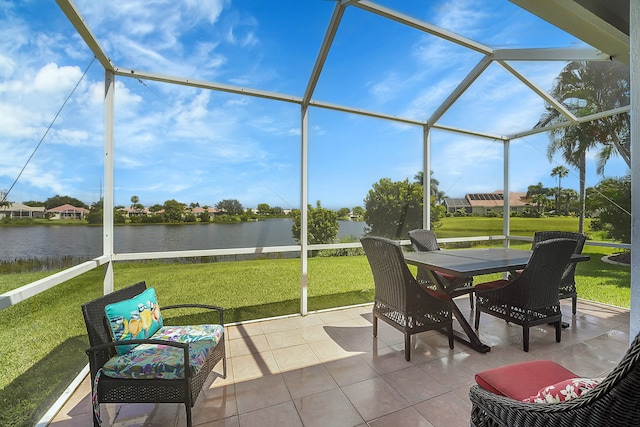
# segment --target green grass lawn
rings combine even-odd
[[[80,305],[102,294],[102,269],[96,269],[7,309],[0,311],[0,403],[0,425],[25,426],[34,424],[58,397],[87,361],[84,351],[88,346]],[[115,285],[119,288],[141,280],[156,288],[160,305],[187,302],[209,303],[224,306],[226,323],[297,313],[300,309],[300,259],[279,259],[195,264],[154,262],[115,264]],[[373,281],[367,260],[364,256],[345,257],[317,257],[309,259],[308,274],[308,310],[314,310],[371,302],[373,298]],[[579,297],[629,308],[630,292],[630,271],[628,267],[606,264],[600,260],[602,256],[613,253],[613,249],[585,246],[584,253],[592,257],[590,262],[578,264],[577,282]],[[439,237],[451,237],[464,230],[466,235],[501,234],[501,218],[450,218],[457,221],[445,221],[437,231]],[[32,282],[49,274],[39,273],[0,274],[0,292],[6,292]],[[549,228],[576,230],[576,220],[555,223]],[[522,223],[513,220],[512,227],[533,226],[530,219]],[[496,275],[476,277],[476,283],[493,279]],[[530,243],[524,242],[513,247],[529,248]],[[478,224],[474,232],[470,232],[470,224]],[[514,232],[513,234],[531,235],[532,232]]]

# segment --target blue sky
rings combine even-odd
[[[300,207],[300,107],[294,104],[117,76],[115,115],[115,202],[127,206],[135,194],[145,206],[170,200],[211,206],[224,199],[237,199],[247,208],[263,203],[284,208]],[[47,199],[57,194],[75,197],[90,205],[100,199],[103,176],[103,111],[104,71],[54,1],[0,1],[0,189],[9,189],[42,139],[7,200],[18,202]],[[77,0],[76,4],[111,61],[119,67],[216,82],[302,97],[335,5],[327,0],[108,1]],[[351,6],[346,11],[313,96],[316,100],[420,120],[427,119],[480,59],[482,55]],[[422,169],[422,131],[420,127],[311,107],[309,115],[309,202],[333,208],[361,206],[368,191],[380,178],[411,179]],[[584,44],[505,0],[383,1],[377,3],[495,48],[580,47]],[[532,128],[543,112],[544,102],[499,65],[493,63],[438,123],[501,135]],[[499,142],[435,130],[432,135],[432,169],[442,191],[451,197],[502,189],[503,147]],[[562,159],[546,159],[547,135],[536,135],[511,142],[511,191],[525,191],[530,184],[558,185],[549,173]],[[515,68],[547,91],[564,64],[560,62],[510,63]],[[606,176],[617,177],[628,173],[623,161],[613,158],[605,169]],[[577,171],[571,168],[561,186],[578,190]],[[588,170],[587,187],[598,184],[592,152]],[[47,132],[59,109],[77,84],[77,88]]]

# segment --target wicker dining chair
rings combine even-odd
[[[511,280],[503,279],[476,285],[476,300],[475,329],[479,329],[480,313],[484,312],[522,326],[523,330],[523,347],[526,353],[529,349],[529,328],[536,325],[549,323],[554,325],[556,329],[556,341],[561,342],[561,323],[562,315],[560,307],[558,288],[562,275],[568,264],[575,248],[575,240],[567,239],[551,239],[536,244],[530,259],[523,272]]]
[[[577,293],[575,279],[576,263],[570,263],[565,270],[562,276],[559,289],[559,299],[572,298],[572,314],[575,315],[577,311]],[[581,233],[562,231],[540,231],[535,233],[532,248],[539,242],[551,239],[562,238],[568,238],[576,241],[576,246],[574,250],[574,254],[581,254],[586,241],[586,235]]]
[[[570,426],[593,427],[603,427],[607,426],[626,427],[639,426],[640,419],[640,333],[634,340],[627,352],[620,362],[595,388],[575,398],[557,403],[528,403],[495,394],[477,385],[472,386],[469,392],[472,408],[470,425],[477,427],[510,426],[535,426],[558,427]]]
[[[435,233],[431,230],[423,229],[415,229],[407,232],[412,245],[413,250],[417,252],[424,252],[440,250]],[[448,294],[453,298],[465,294],[469,294],[470,306],[472,310],[474,307],[474,298],[473,293],[474,289],[473,282],[473,277],[467,277],[456,289]],[[418,267],[416,278],[421,285],[425,285],[436,290],[436,285],[432,283],[432,280],[429,274],[424,268]],[[457,277],[445,273],[431,272],[436,275],[444,282],[445,286]]]
[[[373,312],[373,337],[377,336],[378,318],[404,333],[405,351],[405,359],[410,362],[411,350],[411,335],[430,330],[446,328],[449,342],[449,348],[453,348],[453,332],[451,302],[450,297],[437,291],[420,286],[413,276],[406,263],[400,245],[393,241],[385,238],[369,236],[361,238],[362,245],[373,273],[375,290]]]

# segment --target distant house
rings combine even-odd
[[[0,206],[0,219],[7,217],[10,218],[29,218],[40,219],[44,218],[45,212],[45,207],[32,207],[18,203],[11,203],[7,206]]]
[[[89,210],[82,207],[75,207],[69,204],[65,204],[51,209],[46,210],[46,214],[50,216],[50,219],[60,220],[61,219],[85,219],[89,212]]]
[[[462,209],[468,215],[486,216],[494,214],[498,215],[502,215],[504,204],[504,193],[501,189],[492,193],[472,193],[466,194],[464,198],[445,198],[444,202],[447,213],[454,213]],[[526,196],[526,192],[509,192],[509,199],[510,208],[512,213],[519,213],[532,206]]]
[[[123,208],[117,209],[122,212],[124,213],[122,214],[126,217],[146,216],[149,215],[149,211],[147,208],[139,209],[130,207],[127,207]]]
[[[204,213],[205,212],[205,208],[199,207],[195,207],[191,209],[191,213],[193,213],[196,217],[200,217],[202,213]],[[212,216],[219,213],[219,210],[213,207],[208,207],[206,210]]]

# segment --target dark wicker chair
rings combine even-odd
[[[215,348],[211,352],[202,368],[194,376],[188,368],[184,379],[137,379],[111,378],[104,375],[99,378],[97,393],[98,403],[185,403],[187,426],[192,426],[191,409],[208,375],[219,361],[223,360],[223,377],[226,377],[225,341],[223,334]],[[184,366],[189,366],[188,344],[150,339],[143,339],[124,341],[112,341],[105,313],[105,305],[132,298],[146,290],[146,282],[141,282],[105,295],[83,305],[82,309],[91,347],[86,350],[89,359],[92,389],[97,372],[110,358],[116,355],[116,347],[118,343],[136,344],[153,343],[183,348],[185,357]],[[161,307],[163,314],[174,308],[193,308],[206,309],[215,311],[217,324],[224,326],[223,309],[219,307],[199,304],[182,304]],[[100,425],[94,414],[94,426]]]
[[[572,313],[575,315],[577,311],[577,293],[575,281],[575,277],[576,263],[570,263],[565,270],[561,279],[559,290],[560,294],[558,299],[572,298]],[[551,239],[562,238],[568,238],[576,241],[575,254],[581,254],[586,241],[586,235],[581,233],[568,232],[564,231],[541,231],[535,233],[532,248],[539,242]]]
[[[407,232],[412,245],[413,250],[417,252],[424,252],[440,250],[435,233],[431,230],[421,229],[417,229]],[[465,294],[469,294],[470,306],[472,310],[474,307],[474,300],[473,293],[474,289],[473,282],[473,277],[467,277],[462,284],[449,294],[453,298]],[[436,289],[428,272],[423,268],[418,267],[416,278],[420,284]],[[450,283],[455,277],[450,275],[436,272],[431,272],[435,274],[446,284]]]
[[[523,329],[523,348],[526,353],[529,349],[529,328],[536,325],[549,323],[554,325],[556,329],[556,341],[561,342],[561,324],[562,314],[560,308],[558,289],[561,277],[567,266],[575,248],[575,240],[567,239],[550,239],[536,244],[531,257],[527,265],[521,273],[511,280],[500,280],[476,285],[476,300],[475,329],[479,329],[480,313],[484,312],[511,322],[521,325]]]
[[[640,335],[638,335],[621,361],[597,387],[579,397],[560,403],[525,403],[492,393],[476,385],[472,386],[469,394],[472,405],[471,426],[538,426],[559,427],[570,426],[593,427],[609,426],[624,427],[639,426],[640,419]]]
[[[373,311],[373,335],[377,337],[377,320],[381,319],[398,330],[404,333],[405,351],[405,358],[409,362],[411,351],[411,335],[430,330],[446,328],[448,333],[449,347],[453,349],[453,333],[451,304],[453,304],[447,295],[430,289],[421,287],[411,273],[406,263],[399,244],[386,238],[378,237],[363,237],[361,241],[374,277],[375,291]]]

